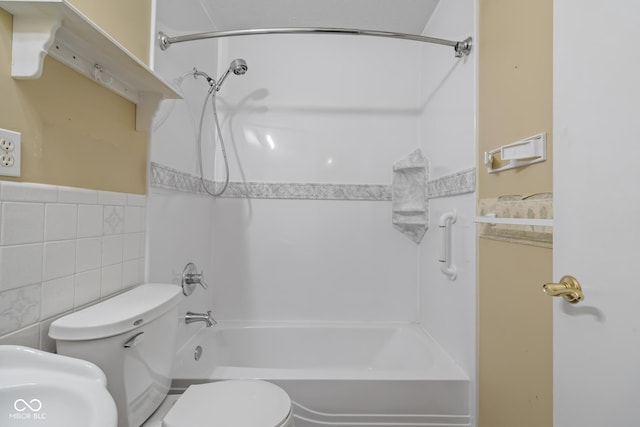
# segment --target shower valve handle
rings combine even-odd
[[[184,295],[189,296],[195,289],[195,287],[198,283],[204,289],[208,289],[208,285],[204,282],[203,278],[204,274],[203,272],[198,273],[196,266],[192,263],[188,263],[183,271],[182,278],[182,286]]]
[[[204,290],[208,288],[207,284],[203,281],[203,272],[200,273],[187,273],[185,280],[186,283],[190,285],[198,284],[202,286]]]

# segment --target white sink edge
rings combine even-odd
[[[3,378],[15,378],[15,374],[19,373],[23,381],[34,382],[58,382],[61,376],[69,376],[79,380],[96,382],[105,387],[107,383],[106,377],[102,370],[92,363],[84,360],[69,357],[21,346],[11,345],[0,345],[0,384],[4,383]]]
[[[0,406],[10,411],[7,416],[16,422],[26,421],[26,425],[31,425],[35,422],[52,427],[117,427],[117,409],[114,401],[106,386],[106,378],[102,370],[92,363],[83,360],[55,354],[20,346],[0,345]]]

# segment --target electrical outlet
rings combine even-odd
[[[21,133],[4,129],[0,129],[0,176],[20,176],[21,154]]]
[[[13,166],[15,162],[15,160],[13,156],[8,154],[4,154],[0,155],[0,165],[4,166],[5,167],[9,167],[9,168]]]
[[[0,149],[8,153],[11,153],[15,148],[15,143],[10,139],[1,139],[0,142]]]

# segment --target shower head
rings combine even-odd
[[[246,61],[243,59],[238,58],[238,59],[233,60],[230,64],[228,68],[224,73],[219,79],[215,87],[216,92],[219,91],[224,81],[231,71],[236,75],[243,75],[247,72],[248,68]]]
[[[238,59],[233,60],[230,64],[229,69],[232,70],[235,75],[243,75],[247,72],[248,68],[246,61],[243,59],[238,58]]]

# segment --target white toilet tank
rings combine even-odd
[[[57,353],[90,361],[100,367],[106,373],[108,389],[116,402],[119,427],[138,427],[156,410],[170,389],[172,364],[175,351],[174,347],[178,323],[178,307],[181,297],[181,290],[177,285],[163,284],[145,284],[100,303],[60,318],[51,324],[49,336],[57,341]]]

